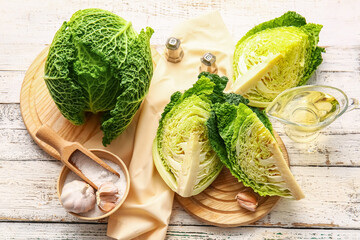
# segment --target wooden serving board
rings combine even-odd
[[[43,78],[45,61],[48,54],[48,46],[37,56],[27,71],[25,75],[20,94],[20,108],[24,123],[29,133],[36,143],[46,152],[55,158],[60,159],[59,155],[53,148],[36,138],[35,133],[40,126],[46,124],[49,126],[62,137],[69,141],[75,141],[83,143],[100,132],[99,116],[95,115],[89,115],[85,124],[80,126],[72,125],[68,120],[63,117],[50,96]],[[183,198],[176,195],[177,200],[189,214],[202,221],[212,225],[224,227],[231,227],[245,225],[256,221],[267,215],[279,200],[281,197],[261,197],[260,201],[260,205],[255,213],[240,208],[235,199],[235,195],[245,187],[235,179],[225,167],[216,180],[203,192],[195,196],[188,198]],[[161,56],[153,47],[152,50],[153,62],[155,67]],[[279,136],[276,135],[278,142],[288,162],[288,157],[286,149]]]
[[[259,205],[254,213],[240,207],[235,198],[238,192],[245,190],[247,188],[241,183],[239,183],[237,179],[231,175],[230,171],[225,167],[213,183],[209,187],[199,194],[188,198],[184,198],[176,194],[175,198],[188,213],[198,219],[208,224],[223,227],[235,227],[250,224],[266,216],[274,207],[281,198],[276,196],[272,197],[259,197]],[[289,159],[287,151],[283,142],[276,132],[273,132],[276,138],[284,155],[285,160],[289,163]],[[249,187],[248,189],[252,191]]]

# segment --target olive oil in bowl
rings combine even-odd
[[[270,105],[266,109],[267,115],[280,121],[285,124],[285,131],[288,136],[295,141],[300,142],[308,142],[314,140],[318,135],[320,130],[328,125],[345,112],[348,107],[348,98],[342,91],[336,88],[325,86],[304,86],[290,89],[278,95]],[[356,105],[357,100],[353,99],[353,105]]]

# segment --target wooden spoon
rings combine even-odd
[[[61,161],[72,171],[90,185],[96,190],[99,188],[91,181],[75,166],[69,161],[73,153],[78,150],[79,151],[100,165],[107,170],[120,177],[119,173],[117,172],[98,157],[78,142],[70,142],[62,138],[53,130],[47,125],[43,125],[38,129],[36,133],[36,137],[43,141],[54,148],[54,149],[58,151],[61,157]]]

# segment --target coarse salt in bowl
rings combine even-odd
[[[125,164],[119,157],[112,153],[108,151],[101,149],[90,149],[94,154],[105,161],[109,165],[113,168],[120,167],[120,180],[123,181],[125,177],[125,183],[121,182],[120,184],[125,186],[119,188],[119,199],[116,204],[115,208],[108,212],[100,212],[103,214],[96,216],[92,216],[99,213],[98,206],[94,206],[96,207],[88,213],[84,213],[78,214],[72,212],[68,212],[71,214],[82,220],[96,220],[108,217],[120,208],[127,196],[130,188],[130,180],[129,173]],[[72,180],[81,180],[78,176],[73,173],[70,169],[65,166],[63,166],[58,179],[57,184],[57,191],[60,202],[62,190],[66,183]],[[87,169],[88,174],[97,174],[91,169]],[[101,172],[98,175],[102,176],[107,175]],[[88,162],[91,164],[96,164],[98,163],[92,162]],[[86,176],[87,173],[84,170],[83,172]],[[100,164],[98,168],[102,168]],[[77,164],[82,164],[81,161]],[[100,186],[96,183],[95,183],[98,187]],[[102,171],[108,171],[103,169]]]

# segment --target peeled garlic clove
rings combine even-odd
[[[258,198],[254,193],[246,191],[244,191],[238,193],[235,198],[240,206],[241,207],[253,212],[255,212],[258,205]]]
[[[64,185],[61,195],[61,201],[63,206],[68,212],[79,213],[84,213],[89,211],[95,207],[95,202],[96,200],[94,190],[90,185],[83,181],[75,180]]]
[[[96,191],[96,196],[97,204],[101,210],[107,212],[115,208],[118,197],[118,188],[111,182],[105,182],[99,186],[97,193]]]

